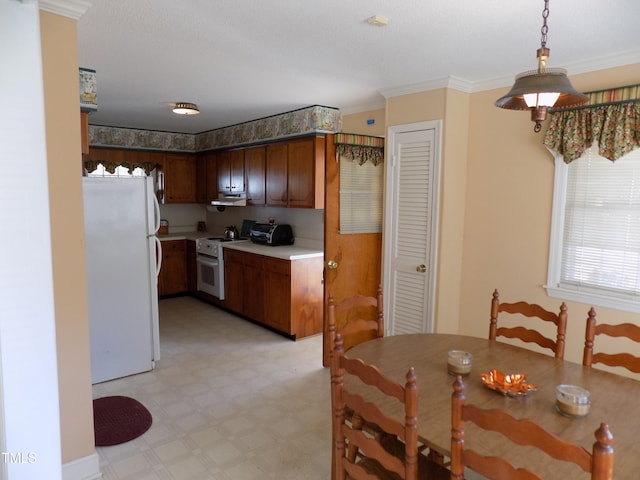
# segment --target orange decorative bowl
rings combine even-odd
[[[538,388],[534,385],[526,382],[526,374],[516,373],[506,374],[497,370],[492,370],[487,373],[480,373],[481,381],[489,388],[505,395],[512,396],[526,395],[529,391],[534,391]]]

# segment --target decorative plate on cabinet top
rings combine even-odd
[[[495,369],[485,373],[480,374],[481,380],[488,388],[499,392],[508,396],[519,396],[526,395],[531,391],[537,390],[536,386],[526,382],[526,374],[516,373],[506,374]]]

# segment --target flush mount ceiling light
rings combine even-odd
[[[182,102],[177,102],[174,107],[173,110],[174,113],[182,115],[192,115],[200,113],[198,108],[196,104],[192,103]]]
[[[367,21],[370,25],[382,27],[387,25],[389,21],[386,17],[379,15],[375,15],[373,16],[368,18]]]
[[[554,108],[583,105],[588,103],[588,97],[574,89],[569,80],[564,69],[558,68],[546,68],[546,62],[549,57],[550,49],[546,47],[548,30],[547,21],[549,13],[549,0],[545,0],[545,6],[542,14],[543,20],[541,43],[541,48],[537,50],[538,69],[521,73],[516,76],[514,85],[508,93],[496,101],[495,105],[502,108],[514,110],[531,110],[531,120],[535,122],[534,132],[539,132],[541,128],[541,122],[546,119],[547,112],[550,108]]]

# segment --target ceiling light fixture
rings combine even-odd
[[[200,113],[198,108],[196,104],[192,103],[184,102],[177,102],[174,107],[173,110],[174,113],[182,115],[192,115]]]
[[[546,47],[548,30],[547,21],[549,13],[549,0],[544,0],[545,5],[542,15],[543,19],[541,43],[541,48],[537,50],[538,69],[521,73],[516,76],[514,85],[508,93],[496,101],[495,105],[502,108],[514,110],[531,110],[531,120],[535,122],[534,132],[539,132],[541,128],[541,122],[546,119],[547,111],[553,107],[563,107],[583,105],[589,101],[587,96],[574,89],[566,74],[566,70],[559,68],[546,68],[546,62],[549,57],[550,49]]]
[[[375,15],[373,16],[368,18],[367,21],[370,25],[376,26],[380,27],[388,25],[389,21],[386,17],[379,15]]]

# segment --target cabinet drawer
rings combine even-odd
[[[224,249],[223,257],[225,262],[233,262],[242,263],[244,258],[247,254],[242,252],[230,249]]]
[[[271,272],[283,275],[290,275],[291,269],[291,261],[270,258],[266,258],[264,264],[265,262],[265,269]]]
[[[244,259],[244,265],[249,267],[260,268],[260,270],[263,266],[264,261],[264,257],[260,255],[249,254],[245,254]]]
[[[186,250],[185,240],[172,240],[170,241],[163,241],[162,244],[163,253],[168,254],[185,254]]]

